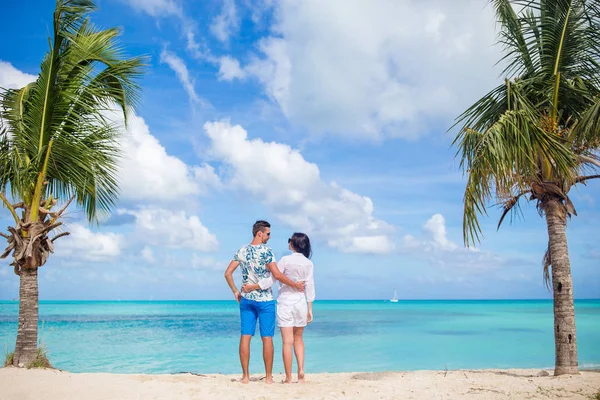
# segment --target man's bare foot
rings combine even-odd
[[[304,372],[302,371],[300,372],[299,370],[298,375],[298,383],[305,383],[305,381]]]
[[[249,382],[249,376],[243,376],[241,380],[241,383],[244,384],[248,384]]]

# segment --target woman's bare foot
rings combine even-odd
[[[243,376],[241,380],[241,383],[244,384],[248,384],[249,382],[249,376]]]
[[[298,383],[305,383],[304,371],[299,371],[298,374]]]
[[[272,376],[267,376],[266,379],[266,384],[273,384],[273,380]]]
[[[287,377],[286,375],[286,379],[281,383],[287,384],[291,384],[292,382],[292,378],[291,376]]]

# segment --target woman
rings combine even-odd
[[[283,346],[282,352],[286,378],[285,383],[292,383],[292,350],[294,351],[298,364],[298,383],[304,383],[304,348],[303,335],[304,327],[313,320],[312,306],[315,297],[314,280],[314,266],[310,258],[312,253],[309,237],[303,233],[294,233],[288,242],[292,254],[283,257],[277,264],[280,271],[294,282],[305,281],[305,291],[301,292],[290,286],[280,283],[277,301],[277,321],[281,331]],[[242,287],[243,292],[268,288],[273,285],[274,281],[272,277],[259,280],[259,284],[247,284]]]

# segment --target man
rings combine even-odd
[[[249,382],[249,374],[248,370],[250,355],[250,341],[256,330],[256,323],[258,318],[263,346],[263,353],[266,375],[266,383],[272,384],[272,370],[274,354],[273,339],[275,330],[276,310],[276,303],[271,292],[271,288],[244,293],[240,293],[234,283],[233,274],[237,267],[241,265],[242,277],[242,284],[251,283],[257,283],[261,279],[267,278],[271,275],[276,279],[287,285],[294,287],[299,291],[304,291],[304,282],[293,282],[278,270],[272,250],[266,244],[270,238],[271,233],[269,222],[259,219],[253,226],[253,239],[251,243],[242,247],[236,252],[225,273],[226,280],[240,306],[241,328],[241,335],[239,349],[240,360],[243,374],[241,382],[245,384]]]

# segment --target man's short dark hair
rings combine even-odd
[[[259,231],[264,232],[266,228],[270,228],[271,227],[270,223],[264,220],[258,220],[254,223],[253,227],[253,231],[252,229],[253,236],[256,236]]]

